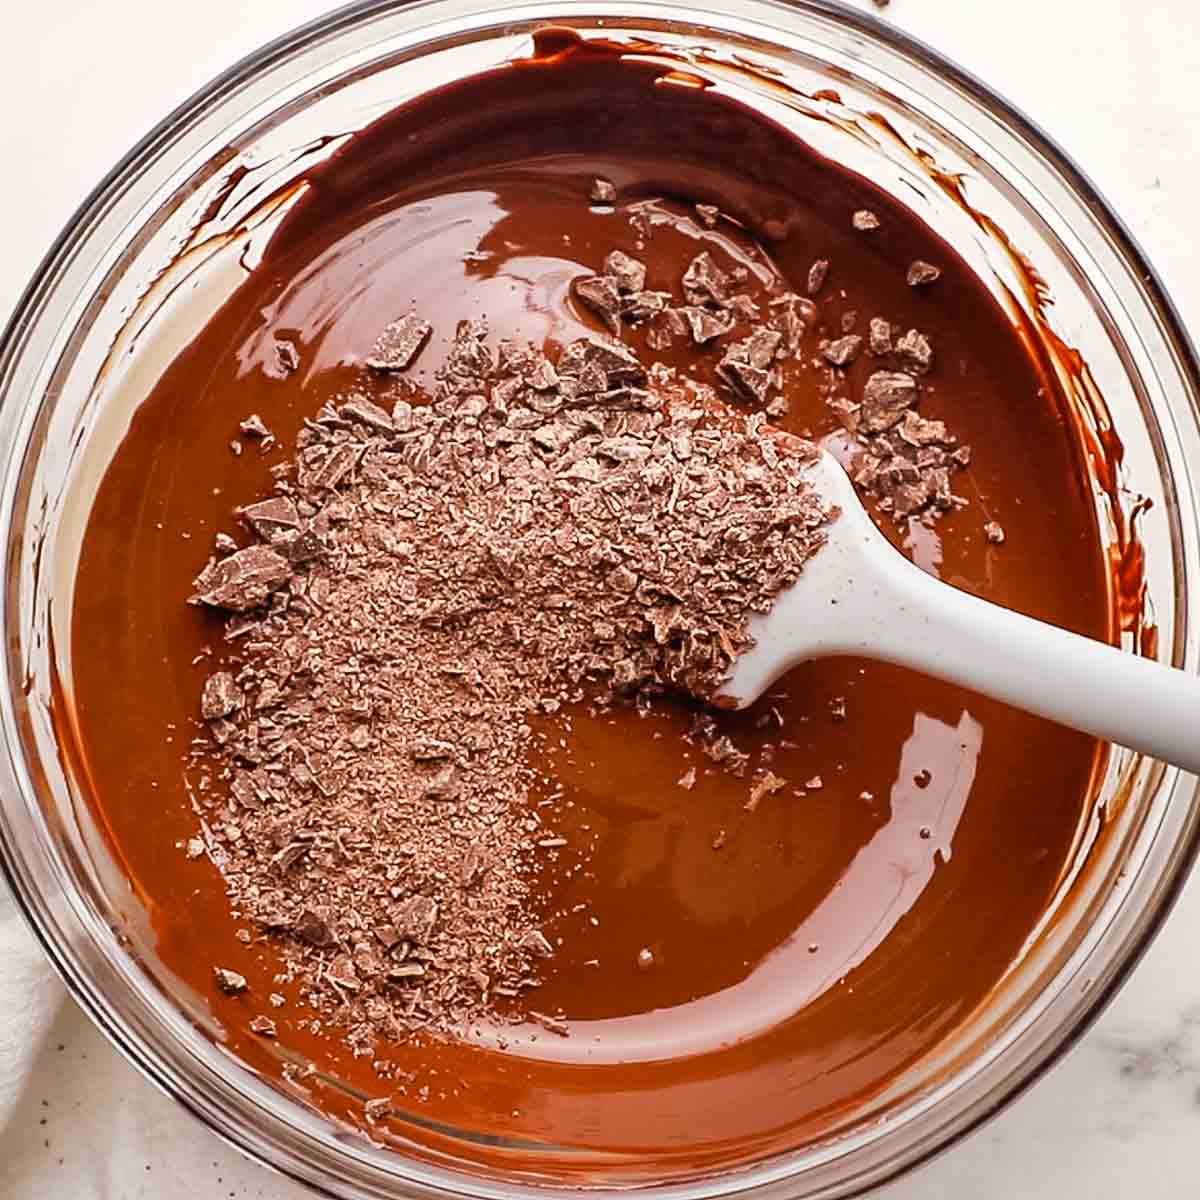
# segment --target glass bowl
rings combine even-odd
[[[651,1186],[664,1197],[708,1197],[741,1193],[833,1198],[857,1193],[908,1168],[978,1124],[1039,1075],[1080,1034],[1126,975],[1165,916],[1196,853],[1200,808],[1196,779],[1114,750],[1054,902],[1005,978],[946,1042],[812,1142],[733,1170],[699,1176],[641,1162],[540,1155],[514,1143],[510,1166],[479,1173],[461,1155],[473,1131],[441,1129],[439,1147],[383,1148],[334,1124],[263,1081],[226,1053],[199,997],[186,995],[156,963],[152,931],[78,787],[81,765],[69,750],[72,701],[69,630],[73,575],[92,494],[132,412],[164,365],[240,277],[310,166],[381,112],[438,84],[530,51],[532,29],[554,23],[672,57],[797,130],[816,147],[888,188],[961,249],[1062,384],[1081,435],[1114,568],[1126,647],[1195,672],[1200,661],[1200,393],[1195,355],[1151,267],[1085,176],[1033,125],[980,83],[902,33],[858,12],[818,0],[592,0],[494,4],[466,0],[352,5],[282,38],[233,68],[167,118],[119,164],[81,207],[32,280],[0,345],[0,522],[8,556],[3,602],[7,686],[0,690],[0,860],[27,916],[80,1004],[139,1068],[221,1135],[259,1160],[338,1197],[563,1195]]]

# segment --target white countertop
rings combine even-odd
[[[972,70],[1035,118],[1083,165],[1141,241],[1185,316],[1200,325],[1200,6],[1193,0],[893,0],[885,15]],[[1144,961],[1107,1012],[1062,1063],[998,1118],[920,1172],[880,1193],[887,1200],[953,1196],[968,1200],[1125,1200],[1177,1200],[1200,1193],[1195,1149],[1200,1129],[1200,881],[1194,879]],[[0,316],[7,313],[50,242],[89,189],[158,118],[230,63],[274,35],[329,8],[319,0],[215,0],[186,6],[175,0],[59,0],[6,6],[0,90],[0,162],[5,165],[0,207]],[[64,1006],[8,1129],[0,1133],[0,1197],[11,1200],[263,1197],[298,1200],[310,1193],[244,1160],[148,1085],[69,1003]]]

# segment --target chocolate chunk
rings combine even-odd
[[[843,367],[853,362],[861,351],[863,340],[861,336],[851,334],[842,337],[834,341],[825,343],[821,348],[822,355],[826,361],[836,366]]]
[[[284,340],[278,340],[275,345],[276,363],[279,373],[284,376],[294,373],[300,365],[300,358],[297,348],[292,342]]]
[[[273,591],[288,581],[293,572],[287,559],[268,546],[256,545],[241,550],[220,561],[210,563],[194,582],[196,590],[188,602],[238,612],[246,612],[264,603]]]
[[[892,351],[892,330],[890,322],[880,317],[874,317],[869,324],[869,348],[872,355],[879,356],[889,355]]]
[[[237,687],[233,675],[227,671],[217,671],[205,681],[201,701],[201,712],[205,720],[215,720],[229,715],[242,706],[243,698],[241,690]]]
[[[853,228],[860,232],[870,232],[878,229],[881,223],[877,215],[872,210],[862,209],[853,213],[852,222]]]
[[[940,268],[922,260],[914,260],[909,266],[906,277],[909,286],[914,287],[925,286],[933,283],[939,279],[941,275]]]
[[[387,1117],[392,1111],[391,1101],[385,1098],[374,1098],[366,1101],[364,1105],[364,1113],[366,1120],[370,1123],[375,1123]]]
[[[861,415],[862,428],[869,433],[877,433],[891,428],[900,421],[905,410],[910,408],[918,401],[919,391],[917,381],[910,375],[900,372],[879,370],[870,376],[864,388]]]
[[[895,351],[898,356],[905,360],[907,366],[921,374],[927,373],[931,369],[933,360],[933,350],[926,336],[915,329],[909,329],[896,344]]]
[[[241,422],[239,427],[242,433],[248,436],[266,440],[272,436],[259,414],[252,414]]]
[[[267,541],[273,541],[276,537],[296,531],[301,527],[302,521],[294,501],[285,497],[275,497],[243,507],[239,512],[244,521],[262,538]]]
[[[694,207],[700,222],[706,229],[714,229],[720,221],[720,209],[714,205],[697,203]]]
[[[395,429],[393,419],[383,409],[363,397],[354,397],[341,407],[340,414],[346,419],[386,433],[391,433]]]
[[[830,267],[829,261],[824,259],[818,259],[811,265],[807,279],[807,292],[809,296],[815,296],[821,291],[827,279]]]
[[[366,361],[367,367],[380,372],[398,372],[406,370],[415,360],[424,348],[432,333],[432,324],[411,313],[391,322],[379,336]]]
[[[695,767],[691,767],[678,781],[678,786],[689,791],[693,789],[697,780],[697,773]]]
[[[673,297],[668,293],[653,291],[642,291],[623,298],[621,305],[621,315],[629,322],[635,324],[663,313]]]
[[[690,328],[691,335],[696,345],[702,345],[718,337],[728,333],[734,328],[734,317],[729,311],[714,312],[708,309],[695,306],[689,306],[679,310]]]
[[[589,197],[593,203],[603,205],[614,205],[618,196],[615,186],[609,181],[601,178],[596,178],[590,188]]]
[[[994,521],[990,521],[985,524],[984,529],[985,536],[988,542],[994,544],[1003,544],[1007,538],[1004,530],[1000,524]]]
[[[722,308],[728,301],[730,276],[718,266],[708,251],[704,251],[692,260],[684,274],[682,282],[684,293],[690,305],[703,305],[707,302]]]
[[[267,1038],[275,1038],[277,1035],[277,1029],[275,1021],[265,1016],[260,1015],[253,1018],[249,1024],[250,1031],[259,1036]]]
[[[616,281],[606,276],[587,276],[575,280],[572,285],[573,294],[584,305],[598,316],[611,332],[619,333],[621,328],[620,315],[622,304]]]
[[[244,976],[234,971],[214,966],[213,971],[216,987],[226,995],[236,995],[247,990],[248,984]]]
[[[614,280],[620,293],[629,294],[642,291],[645,286],[647,270],[644,263],[629,256],[617,249],[607,255],[604,262],[604,274]]]
[[[362,447],[353,443],[340,443],[332,448],[321,465],[310,478],[309,485],[313,491],[334,490],[352,470],[359,459]]]

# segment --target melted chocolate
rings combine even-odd
[[[387,115],[318,167],[254,273],[171,367],[136,416],[96,498],[78,572],[74,634],[76,720],[94,802],[156,932],[162,962],[210,1003],[234,1055],[276,1080],[284,1057],[315,1064],[315,1074],[288,1086],[327,1112],[362,1126],[362,1099],[390,1094],[398,1114],[370,1131],[417,1154],[570,1181],[642,1180],[736,1164],[822,1136],[936,1045],[980,1004],[1020,951],[1058,883],[1088,801],[1099,752],[1096,742],[941,683],[871,662],[837,658],[800,667],[751,713],[721,717],[746,747],[786,738],[772,769],[791,780],[823,779],[801,797],[789,790],[746,813],[746,782],[704,771],[691,793],[675,784],[698,756],[680,739],[690,713],[667,705],[653,715],[566,713],[543,728],[541,762],[569,845],[538,882],[550,933],[565,940],[534,1006],[568,1015],[567,1039],[530,1025],[462,1040],[380,1047],[398,1073],[389,1084],[330,1037],[296,1027],[307,1015],[269,940],[242,945],[216,869],[175,849],[196,830],[181,763],[199,723],[200,682],[225,654],[216,619],[182,602],[234,507],[263,495],[303,420],[356,384],[376,336],[391,318],[413,309],[434,323],[434,337],[407,378],[428,386],[460,318],[485,315],[495,336],[560,346],[598,327],[569,297],[569,283],[617,247],[648,262],[648,287],[674,287],[689,258],[705,247],[751,271],[751,292],[779,275],[800,292],[814,258],[833,263],[817,307],[831,337],[849,311],[925,331],[938,355],[920,408],[974,447],[973,466],[955,482],[971,503],[935,527],[885,528],[919,564],[961,588],[1093,637],[1112,637],[1106,566],[1072,424],[1063,403],[1005,315],[950,247],[871,185],[817,156],[790,134],[716,92],[671,82],[661,67],[563,43],[543,45],[540,58],[464,81]],[[796,377],[786,427],[846,447],[812,373]],[[596,176],[615,182],[623,202],[651,198],[651,236],[642,240],[623,213],[585,199]],[[259,413],[282,445],[233,457],[228,445],[248,413]],[[904,272],[917,257],[941,266],[935,287],[910,289]],[[694,202],[714,203],[741,223],[708,230],[691,213]],[[249,991],[226,997],[212,983],[214,964],[245,974]],[[693,369],[690,350],[653,354],[636,331],[626,335],[643,356]],[[278,1024],[278,1044],[252,1035],[248,1022],[265,1010]],[[869,236],[853,230],[851,214],[866,207],[882,222]],[[759,730],[756,719],[774,705],[783,730]],[[298,351],[299,370],[281,370],[280,344]],[[1008,535],[998,548],[982,532],[994,518]],[[871,366],[865,357],[848,372],[857,391]]]

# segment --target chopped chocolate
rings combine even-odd
[[[702,345],[728,333],[734,328],[735,321],[731,311],[713,311],[705,308],[694,306],[688,306],[679,310],[690,328],[691,335],[695,344]]]
[[[933,360],[933,351],[930,343],[924,334],[915,329],[909,329],[895,345],[895,354],[904,361],[906,366],[920,374],[926,373],[931,369]]]
[[[872,210],[862,209],[853,213],[852,222],[853,228],[859,232],[869,232],[879,229],[881,223],[877,215]]]
[[[246,612],[264,603],[272,593],[291,578],[292,568],[287,559],[269,546],[255,545],[238,551],[222,560],[210,562],[196,579],[194,585],[196,590],[188,602],[237,612]]]
[[[720,219],[720,209],[715,205],[697,203],[694,207],[701,224],[707,229],[715,229]]]
[[[684,294],[689,304],[697,306],[709,304],[719,307],[726,305],[729,299],[730,276],[717,265],[709,252],[705,250],[691,261],[683,277],[682,283]]]
[[[663,313],[672,300],[671,293],[645,290],[623,297],[621,304],[621,316],[633,325]]]
[[[871,355],[882,356],[890,354],[893,347],[892,330],[890,322],[880,317],[874,317],[869,324],[869,347]]]
[[[248,989],[248,983],[244,976],[234,971],[214,966],[213,973],[215,982],[220,991],[227,995],[236,995]]]
[[[923,260],[914,260],[909,266],[906,278],[909,286],[914,287],[924,286],[934,283],[940,278],[941,272],[940,268]]]
[[[644,263],[625,254],[617,249],[606,256],[604,263],[604,274],[616,281],[619,292],[623,294],[637,293],[643,290],[645,286],[647,271]]]
[[[678,785],[685,790],[692,790],[696,784],[697,778],[697,773],[695,767],[691,767],[678,781]]]
[[[1004,530],[1000,524],[994,521],[988,521],[984,527],[984,531],[986,539],[990,543],[999,545],[1004,543],[1006,539],[1006,535]]]
[[[889,429],[900,421],[905,411],[917,403],[919,392],[918,383],[912,376],[902,372],[878,370],[869,377],[863,391],[861,422],[862,428],[869,433],[877,433]]]
[[[213,720],[228,716],[241,706],[244,698],[231,673],[227,671],[217,671],[205,681],[201,699],[201,712],[205,720]]]
[[[861,350],[863,343],[862,337],[858,335],[848,334],[834,341],[824,343],[821,348],[822,357],[830,364],[841,367],[847,366],[857,358]]]
[[[277,1034],[276,1022],[270,1018],[263,1015],[253,1017],[249,1024],[250,1031],[257,1035],[267,1038],[275,1038]]]
[[[401,372],[410,367],[427,343],[432,333],[432,324],[411,313],[390,323],[379,336],[366,362],[368,367],[378,372]]]
[[[622,302],[618,285],[612,277],[595,275],[580,278],[573,281],[572,289],[576,298],[599,317],[609,330],[614,333],[619,333],[621,329],[620,317],[622,308]]]
[[[777,792],[786,786],[786,780],[768,770],[763,770],[758,775],[751,789],[749,798],[744,806],[745,810],[751,812],[756,810],[762,799]]]
[[[643,364],[620,342],[581,338],[551,362],[531,347],[507,345],[494,355],[479,322],[459,325],[430,404],[397,403],[390,414],[368,392],[321,411],[302,433],[286,489],[241,511],[255,544],[205,569],[196,598],[238,610],[257,606],[238,668],[210,707],[212,742],[197,758],[229,783],[202,794],[222,839],[220,867],[237,908],[286,947],[287,964],[321,1019],[390,1039],[420,1030],[448,1031],[494,1011],[493,997],[516,997],[537,985],[536,966],[556,950],[528,907],[531,856],[563,851],[567,837],[512,818],[525,807],[531,729],[523,716],[574,702],[645,707],[666,690],[713,696],[746,646],[750,614],[764,611],[822,544],[830,515],[804,478],[814,448],[722,405],[712,390]],[[725,351],[723,369],[745,394],[767,394],[786,335],[762,326]],[[703,338],[734,325],[723,271],[698,255],[687,286],[704,300],[679,320]],[[729,737],[705,733],[702,750],[723,771],[744,777],[750,759]],[[614,295],[645,282],[627,263],[610,255],[603,279]],[[230,708],[227,685],[237,683],[249,698]],[[306,537],[314,546],[298,557],[292,544]]]
[[[811,265],[807,279],[807,293],[810,297],[819,294],[827,279],[830,267],[829,261],[824,259],[818,259]]]
[[[292,374],[299,368],[300,358],[296,346],[290,341],[282,340],[276,342],[275,350],[276,354],[276,363],[280,373],[285,376]]]
[[[252,414],[241,422],[239,428],[244,435],[265,440],[271,436],[270,432],[259,414]]]
[[[589,197],[593,203],[604,205],[611,205],[616,202],[617,194],[615,186],[608,180],[601,178],[596,178],[590,187]]]

